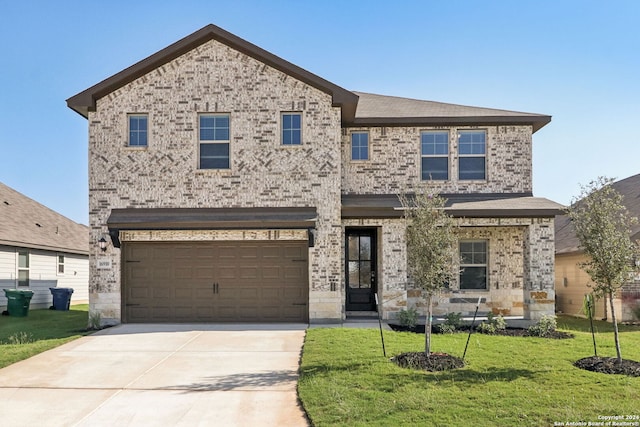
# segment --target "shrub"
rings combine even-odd
[[[545,315],[535,324],[528,328],[528,333],[532,336],[542,337],[546,337],[550,335],[555,331],[557,327],[556,316],[552,315]]]
[[[487,320],[482,322],[478,327],[478,331],[485,334],[494,334],[498,332],[506,329],[506,322],[502,315],[496,316],[492,313],[487,314]]]
[[[415,308],[411,308],[406,310],[405,309],[401,310],[398,314],[398,319],[401,326],[408,328],[413,328],[417,325],[418,319],[418,313]]]
[[[440,333],[453,333],[457,330],[462,326],[462,313],[448,313],[445,317],[444,323],[438,325],[437,328]]]

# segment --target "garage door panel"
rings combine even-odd
[[[305,242],[205,242],[189,243],[167,242],[130,242],[123,245],[123,308],[125,322],[279,322],[306,321],[308,317],[308,249]]]
[[[154,287],[150,288],[147,288],[151,290],[152,298],[157,300],[159,299],[163,299],[168,300],[172,297],[173,291],[173,289],[166,287]],[[140,299],[144,299],[144,297],[139,297]]]

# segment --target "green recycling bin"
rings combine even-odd
[[[4,289],[5,295],[7,299],[7,309],[10,316],[23,317],[27,316],[29,309],[30,301],[33,295],[33,292],[28,290],[8,289]]]

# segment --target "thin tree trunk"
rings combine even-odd
[[[617,359],[618,363],[622,363],[621,351],[620,347],[618,326],[615,313],[613,299],[613,292],[609,292],[609,299],[611,311],[612,320],[614,328],[614,333],[615,343],[617,355]]]
[[[607,298],[605,297],[603,298],[604,314],[604,318],[601,320],[606,321],[607,321],[608,317],[608,311],[607,302]]]
[[[431,350],[431,340],[432,318],[432,295],[429,293],[426,297],[427,307],[425,327],[425,352],[428,358],[431,353],[430,348]]]

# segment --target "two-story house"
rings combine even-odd
[[[534,319],[554,312],[554,217],[560,205],[532,195],[532,134],[551,121],[549,116],[350,92],[211,24],[172,45],[67,100],[68,106],[89,120],[89,138],[91,257],[90,310],[100,315],[103,324],[126,322],[340,322],[351,313],[377,310],[373,293],[378,293],[382,315],[387,319],[418,301],[407,274],[404,224],[397,193],[423,189],[446,196],[450,213],[460,219],[458,279],[438,301],[438,311],[472,312],[479,297],[482,309]]]

